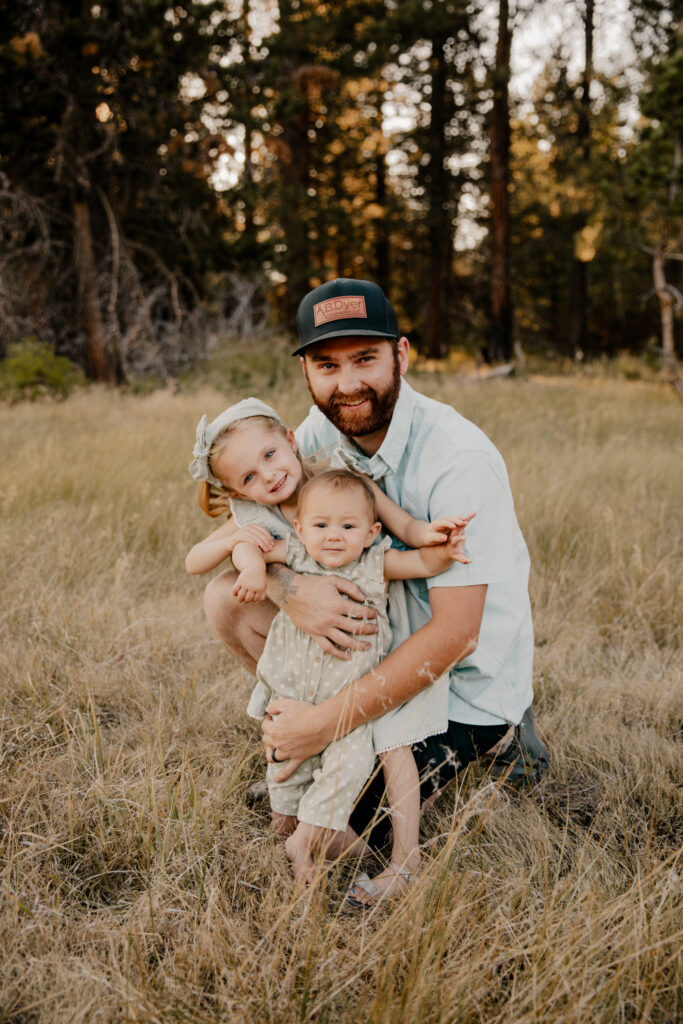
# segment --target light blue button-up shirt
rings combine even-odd
[[[302,453],[330,455],[339,444],[351,450],[360,469],[377,481],[395,502],[419,519],[431,521],[441,517],[477,512],[467,529],[466,548],[471,564],[454,563],[449,570],[430,580],[406,580],[408,619],[411,633],[430,620],[429,590],[436,587],[454,587],[487,584],[487,593],[477,649],[450,671],[449,719],[468,724],[518,723],[532,700],[533,631],[528,590],[529,555],[516,518],[507,472],[502,456],[483,432],[453,409],[418,393],[403,380],[388,432],[379,450],[370,458],[342,434],[314,406],[295,434]]]

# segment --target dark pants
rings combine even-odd
[[[467,725],[449,721],[449,729],[444,733],[430,737],[412,746],[412,750],[417,764],[420,780],[421,802],[441,790],[454,778],[457,772],[490,750],[508,731],[509,727],[505,724],[491,726]],[[350,824],[357,834],[362,835],[373,849],[381,849],[387,842],[391,824],[386,803],[383,773],[377,761],[376,770],[359,797],[351,813]]]

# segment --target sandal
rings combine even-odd
[[[360,872],[356,877],[355,883],[346,890],[341,905],[353,909],[372,909],[383,899],[393,900],[397,895],[387,895],[366,872]],[[406,869],[398,869],[393,871],[394,875],[399,876],[408,882],[412,881],[413,873]],[[358,898],[357,889],[370,897],[370,901]]]

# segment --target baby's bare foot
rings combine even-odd
[[[315,879],[315,867],[307,845],[295,832],[284,841],[285,850],[290,860],[294,877],[296,881],[304,885],[312,885]]]

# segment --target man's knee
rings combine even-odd
[[[232,593],[237,574],[233,571],[227,570],[210,580],[204,591],[204,609],[207,620],[213,632],[222,639],[226,634],[232,632],[231,625],[234,621],[236,610],[241,606]]]

